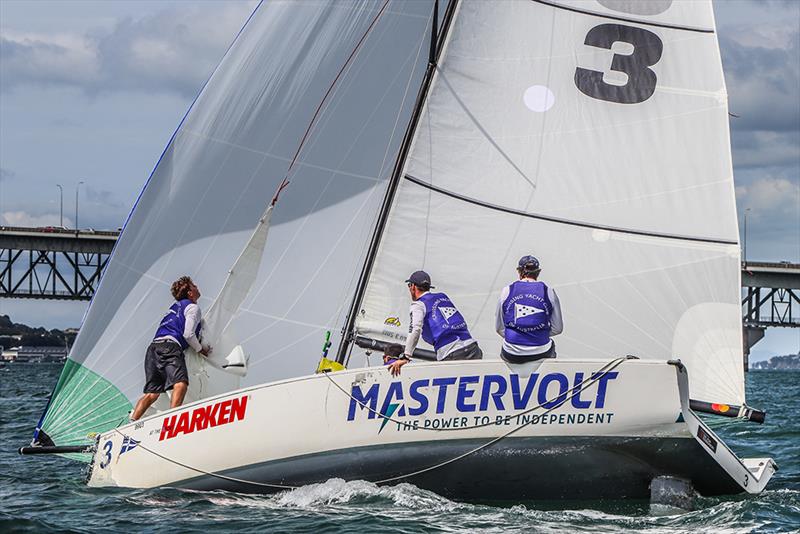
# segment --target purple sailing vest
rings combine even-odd
[[[502,306],[503,320],[505,327],[505,338],[506,342],[517,345],[532,346],[539,346],[546,345],[550,340],[550,318],[553,308],[548,296],[548,288],[543,282],[518,280],[509,286],[509,294]]]
[[[457,340],[467,340],[471,339],[465,320],[449,298],[443,293],[427,293],[421,296],[418,300],[424,304],[426,310],[423,322],[422,337],[426,342],[434,346],[437,351],[441,348]]]
[[[169,311],[162,320],[158,328],[154,338],[169,336],[179,341],[181,347],[185,350],[188,346],[183,334],[186,320],[184,314],[186,307],[193,302],[187,298],[176,302],[171,306]],[[199,340],[201,324],[198,322],[195,329],[195,334]]]

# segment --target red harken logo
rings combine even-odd
[[[249,396],[245,395],[239,398],[226,400],[207,406],[196,408],[190,412],[184,412],[164,419],[160,435],[159,441],[172,438],[182,434],[190,434],[196,431],[225,424],[244,419]]]

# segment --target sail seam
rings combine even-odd
[[[618,16],[586,10],[570,6],[562,5],[550,0],[529,0],[533,2],[551,7],[586,15],[595,16],[608,19],[639,24],[663,28],[680,30],[703,33],[715,33],[714,29],[708,29],[686,26],[640,20],[632,18]]]
[[[406,180],[444,195],[475,205],[498,211],[529,218],[567,225],[642,236],[726,245],[737,245],[738,243],[734,241],[710,238],[686,236],[682,235],[643,231],[577,221],[556,217],[534,214],[477,200],[451,191],[446,190],[425,182],[406,173]]]

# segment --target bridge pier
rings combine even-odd
[[[764,337],[765,333],[766,327],[752,326],[743,326],[744,350],[744,357],[743,362],[744,368],[744,372],[749,372],[749,361],[750,349],[759,341]]]

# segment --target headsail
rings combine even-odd
[[[46,414],[42,429],[59,445],[87,442],[91,433],[107,429],[123,420],[143,388],[143,353],[170,301],[169,284],[180,275],[191,274],[204,295],[199,304],[206,310],[227,279],[228,270],[240,254],[306,133],[308,138],[292,173],[292,184],[271,222],[270,239],[251,289],[231,324],[237,331],[237,342],[251,358],[242,386],[313,372],[325,331],[340,332],[345,302],[364,257],[364,250],[425,66],[431,4],[391,0],[378,17],[383,3],[346,1],[270,2],[259,6],[179,126],[141,195],[112,256]],[[347,64],[334,89],[324,98],[340,68]],[[310,133],[305,130],[317,111],[319,117]]]
[[[403,281],[414,269],[425,268],[456,303],[489,358],[500,351],[493,316],[500,288],[514,278],[517,258],[533,253],[543,262],[542,278],[558,290],[565,319],[565,333],[555,339],[560,356],[606,359],[626,354],[655,359],[681,358],[690,369],[692,398],[740,404],[744,399],[739,293],[739,253],[725,87],[710,1],[504,0],[493,2],[465,0],[459,4],[391,211],[357,322],[357,329],[381,338],[404,335],[408,295]]]
[[[185,351],[187,365],[190,377],[190,385],[186,394],[185,403],[233,390],[238,388],[241,383],[240,378],[246,376],[249,357],[240,344],[234,321],[244,301],[256,282],[267,241],[272,214],[281,191],[289,184],[286,179],[279,186],[275,195],[259,221],[243,250],[229,270],[222,288],[211,305],[203,321],[202,338],[204,343],[213,348],[211,355],[203,356],[196,353],[190,348]],[[160,397],[160,405],[155,409],[166,409],[169,405],[164,397]]]

